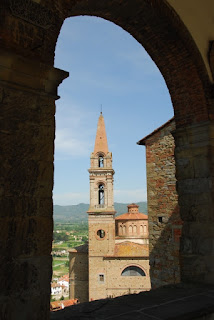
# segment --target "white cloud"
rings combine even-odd
[[[56,127],[55,150],[55,155],[56,159],[66,158],[72,156],[76,157],[83,156],[89,156],[92,149],[92,138],[94,133],[88,124],[90,117],[89,113],[84,110],[79,106],[72,105],[72,101],[67,101],[66,97],[57,103],[57,109],[60,109],[60,113],[56,113]],[[84,132],[82,132],[81,128],[84,128]]]
[[[130,203],[134,202],[147,201],[147,194],[146,189],[142,189],[126,190],[119,189],[114,191],[114,200],[115,202]]]
[[[90,154],[91,146],[88,141],[87,141],[73,132],[73,130],[69,128],[64,128],[66,129],[58,129],[56,134],[55,145],[56,154],[56,158],[60,157],[60,155],[69,156],[87,156]]]

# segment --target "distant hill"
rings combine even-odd
[[[77,205],[62,206],[58,205],[54,205],[54,220],[57,221],[64,221],[69,222],[67,221],[74,222],[87,221],[88,217],[87,213],[86,213],[89,207],[89,204],[81,203]],[[127,212],[127,205],[129,204],[119,203],[115,202],[114,205],[117,212],[116,216],[121,214]],[[139,212],[143,212],[143,213],[147,214],[147,202],[138,202],[139,208]]]

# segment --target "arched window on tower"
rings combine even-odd
[[[100,183],[98,191],[98,195],[99,205],[104,205],[104,186],[105,185],[101,184]]]
[[[145,272],[140,268],[136,266],[130,266],[126,268],[122,271],[121,276],[146,276]]]
[[[104,160],[103,156],[99,156],[98,161],[98,166],[101,168],[105,167],[104,166]]]

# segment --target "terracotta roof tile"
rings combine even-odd
[[[57,280],[59,281],[68,281],[69,283],[69,274],[65,274],[67,275],[64,275]]]
[[[72,299],[68,300],[62,300],[50,302],[50,310],[52,311],[56,310],[60,310],[64,308],[72,305],[76,305],[78,303],[78,299]]]
[[[139,213],[131,213],[127,212],[129,213],[125,213],[116,217],[115,220],[148,220],[148,216],[145,214],[137,212]]]
[[[64,307],[66,307],[77,304],[78,303],[78,299],[71,299],[69,300],[62,300],[61,302],[63,303]]]
[[[139,244],[134,242],[126,241],[115,245],[115,256],[126,257],[132,257],[137,256],[148,257],[149,255],[149,246],[145,244]]]

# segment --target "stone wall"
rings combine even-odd
[[[88,220],[89,226],[89,256],[96,256],[111,255],[114,253],[115,235],[115,223],[114,214],[109,214],[102,213],[98,214],[89,214]],[[103,230],[104,232],[103,237],[99,237],[99,230]]]
[[[1,235],[0,246],[1,266],[0,279],[2,286],[0,297],[1,310],[0,311],[0,319],[47,319],[49,314],[50,292],[50,283],[52,275],[52,260],[51,253],[52,247],[53,217],[52,191],[53,187],[53,163],[55,128],[55,100],[57,96],[56,88],[63,76],[63,72],[47,65],[18,56],[13,53],[1,54],[0,121],[1,126],[0,133],[0,155],[1,163],[0,186],[0,209]]]
[[[89,216],[89,300],[93,300],[110,297],[113,297],[124,294],[138,292],[145,290],[149,290],[151,286],[150,284],[148,252],[148,245],[141,245],[137,243],[133,243],[128,241],[115,245],[115,220],[113,214],[106,215],[105,213],[95,214],[90,213]],[[139,266],[145,271],[146,276],[141,277],[137,276],[120,276],[123,269],[130,265]],[[104,230],[105,235],[102,239],[97,235],[97,231]]]
[[[176,163],[177,188],[179,195],[179,200],[180,216],[184,222],[182,232],[180,249],[181,255],[181,279],[186,282],[194,279],[195,282],[209,283],[213,283],[214,279],[213,275],[214,257],[214,244],[213,240],[214,230],[214,216],[212,207],[214,199],[213,194],[213,184],[212,177],[213,173],[214,131],[214,124],[205,122],[199,125],[193,125],[188,128],[184,128],[177,129],[174,133],[176,145],[175,151]],[[209,166],[212,161],[212,167]]]
[[[178,196],[176,190],[175,163],[174,154],[175,143],[171,132],[175,130],[175,122],[171,120],[148,136],[140,142],[146,146],[147,180],[147,196],[148,206],[150,245],[150,273],[152,286],[153,288],[167,284],[176,283],[180,281],[179,250],[179,246],[182,224],[179,213],[178,200]]]
[[[78,299],[80,303],[89,301],[88,294],[88,253],[86,252],[69,252],[69,277],[70,289],[69,296],[70,294],[70,299]]]
[[[100,274],[106,275],[105,265],[103,262],[103,255],[114,255],[115,233],[115,223],[114,214],[109,214],[101,213],[99,214],[89,214],[88,220],[89,224],[89,285],[89,299],[104,298],[106,297],[106,288],[103,282],[100,282],[101,286],[97,287],[98,279]],[[99,230],[103,230],[104,233],[102,238],[99,235]]]
[[[52,220],[53,156],[54,120],[55,107],[53,100],[45,96],[40,97],[29,92],[23,92],[10,88],[0,88],[1,109],[0,113],[1,131],[0,155],[1,163],[0,186],[0,208],[1,240],[0,245],[1,267],[0,278],[1,286],[5,293],[4,297],[0,299],[1,308],[0,319],[30,319],[33,312],[40,308],[41,318],[46,319],[48,315],[48,305],[50,297],[51,267],[52,263],[51,253],[52,233]]]
[[[150,286],[149,267],[149,259],[141,258],[129,257],[122,258],[117,257],[113,258],[106,258],[105,261],[107,273],[107,280],[108,282],[106,286],[107,288],[107,297],[114,297],[126,294],[134,293],[138,293],[144,291],[150,290],[151,284]],[[145,271],[145,276],[122,276],[121,274],[124,269],[129,266],[136,266],[141,268]]]
[[[135,257],[130,255],[130,257],[127,256],[123,258],[121,257],[89,257],[89,265],[92,267],[89,270],[90,274],[89,285],[89,300],[93,300],[110,297],[114,297],[126,294],[133,293],[150,290],[149,263],[149,259],[141,257]],[[136,266],[142,268],[147,276],[122,276],[121,274],[124,269],[129,266]],[[100,279],[100,275],[103,277]]]

